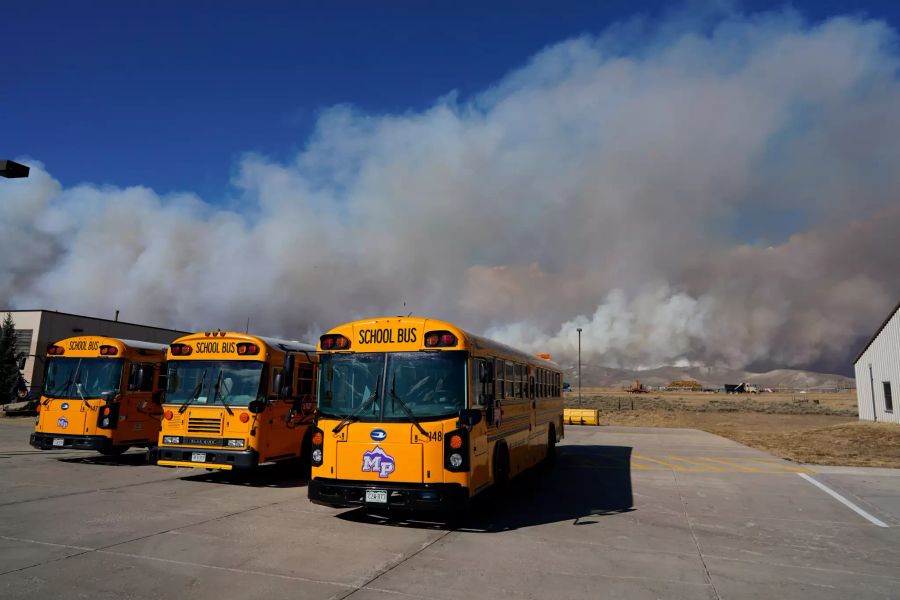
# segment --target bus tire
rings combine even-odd
[[[507,484],[509,480],[509,453],[506,444],[502,442],[498,442],[495,446],[492,463],[493,485],[496,491],[502,490]]]
[[[548,429],[548,440],[545,460],[548,465],[553,464],[556,459],[556,454],[557,438],[555,425],[551,423]]]
[[[120,445],[118,446],[110,446],[106,448],[102,448],[97,451],[104,456],[119,456],[128,450],[130,446],[126,445]]]
[[[311,477],[311,457],[312,435],[313,427],[308,427],[301,444],[301,454],[299,458],[299,473],[303,478],[308,479]]]

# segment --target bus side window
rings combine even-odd
[[[495,385],[496,397],[501,399],[506,397],[505,378],[505,370],[504,361],[500,359],[496,359],[495,364]]]
[[[313,364],[304,363],[304,364],[297,364],[298,376],[298,395],[302,397],[313,393]]]
[[[485,359],[476,359],[476,379],[475,383],[477,392],[477,403],[481,406],[486,406],[493,397],[494,391],[493,362]]]

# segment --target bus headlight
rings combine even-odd
[[[311,454],[312,462],[317,465],[321,465],[323,457],[322,449],[316,447]]]
[[[245,439],[226,439],[226,446],[234,448],[243,448],[245,443]]]
[[[463,472],[469,470],[469,434],[467,429],[460,429],[455,431],[444,433],[444,468],[453,472]]]
[[[181,437],[179,436],[164,436],[163,439],[163,443],[166,444],[180,444],[181,442]]]

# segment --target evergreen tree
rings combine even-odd
[[[14,327],[14,322],[10,313],[7,313],[0,330],[0,404],[10,403],[18,400],[15,394],[15,389],[19,379],[19,373],[16,354],[17,336]]]

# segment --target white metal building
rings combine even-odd
[[[83,335],[99,335],[166,344],[187,333],[180,331],[138,324],[47,310],[0,310],[0,319],[4,318],[7,313],[11,314],[18,337],[18,351],[28,356],[23,373],[26,380],[33,389],[40,389],[43,379],[46,349],[49,344],[68,337]]]
[[[855,361],[855,372],[859,414],[861,420],[900,423],[900,302],[894,309],[866,345]]]

